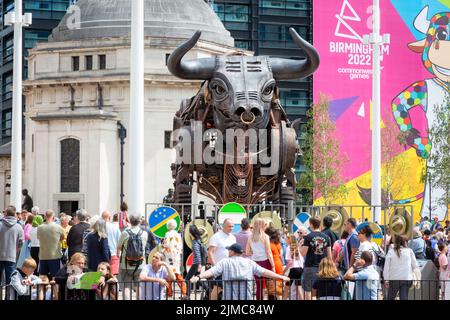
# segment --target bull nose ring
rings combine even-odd
[[[240,118],[241,122],[247,125],[249,125],[255,122],[256,118],[255,114],[251,112],[247,113],[248,112],[245,112],[241,114]],[[250,119],[246,116],[250,116],[251,118],[251,120],[248,120]]]

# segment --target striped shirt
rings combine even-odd
[[[193,260],[193,264],[201,264],[201,241],[199,240],[193,240],[192,243]]]
[[[225,300],[252,300],[253,296],[252,292],[253,286],[254,275],[261,277],[264,269],[258,265],[252,260],[238,256],[235,256],[223,259],[210,269],[214,277],[222,276],[222,280],[224,280],[223,291],[223,296]],[[239,280],[237,281],[229,281],[231,280]]]

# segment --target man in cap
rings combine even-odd
[[[221,275],[224,282],[223,289],[223,300],[252,300],[254,295],[252,293],[254,276],[269,278],[278,280],[289,281],[289,277],[279,275],[256,264],[253,260],[242,257],[243,249],[239,243],[235,243],[225,248],[229,251],[229,257],[221,260],[210,269],[195,277],[191,278],[191,282],[195,283],[199,280],[215,277],[216,278]]]

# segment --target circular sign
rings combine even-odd
[[[186,272],[189,273],[189,271],[192,266],[193,262],[193,259],[194,257],[192,252],[188,257],[186,261]]]
[[[377,245],[381,246],[383,239],[383,235],[382,228],[377,224],[373,222],[362,222],[364,223],[359,224],[356,229],[356,232],[359,232],[360,229],[368,225],[372,231],[373,232],[372,239]]]
[[[184,240],[186,245],[191,249],[192,249],[192,241],[190,235],[189,229],[192,223],[194,223],[202,234],[201,239],[202,243],[207,246],[210,238],[211,238],[214,233],[212,226],[208,222],[203,219],[196,219],[188,224],[187,223],[184,233]]]
[[[297,232],[297,230],[301,227],[309,228],[309,220],[311,217],[311,215],[305,212],[302,212],[298,214],[294,220],[293,227],[293,232]]]
[[[223,224],[223,223],[226,219],[230,219],[234,224],[234,227],[232,233],[236,233],[240,231],[240,226],[242,219],[247,218],[247,214],[245,208],[241,205],[237,203],[233,202],[226,204],[219,210],[218,219],[219,224]]]
[[[175,229],[177,232],[180,228],[181,220],[179,215],[177,211],[170,207],[163,206],[157,208],[150,214],[149,221],[149,227],[154,235],[160,238],[164,238],[168,230],[166,225],[169,220],[173,219],[177,222],[177,226]]]
[[[278,230],[282,229],[282,222],[278,214],[274,211],[275,212],[269,211],[263,211],[258,213],[252,218],[252,222],[256,220],[258,218],[269,220],[272,222],[273,222],[274,227]]]

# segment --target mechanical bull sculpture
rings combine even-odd
[[[407,143],[416,150],[417,156],[427,160],[427,167],[432,166],[429,159],[430,155],[437,150],[433,148],[427,132],[420,132],[415,126],[414,110],[419,110],[421,115],[425,114],[429,129],[431,129],[436,120],[434,106],[444,104],[445,94],[449,92],[450,82],[450,12],[436,14],[429,20],[427,19],[428,11],[427,5],[415,19],[414,24],[417,30],[426,35],[425,39],[412,43],[408,45],[411,50],[422,55],[422,62],[425,67],[434,77],[424,80],[417,81],[400,93],[392,102],[393,115],[401,131],[407,133]],[[439,188],[433,187],[431,197],[432,208],[431,213],[439,217],[440,221],[445,219],[448,210],[445,205],[439,205],[437,199],[446,191]],[[412,198],[415,200],[423,197],[421,216],[429,216],[430,188],[428,178],[424,192]]]
[[[306,52],[306,59],[300,60],[273,58],[262,56],[246,56],[239,54],[183,61],[183,57],[196,45],[201,33],[197,31],[194,36],[175,50],[168,59],[168,68],[171,73],[179,78],[204,80],[200,90],[193,98],[184,100],[174,118],[174,131],[173,142],[177,152],[177,162],[171,165],[175,188],[174,197],[175,203],[191,203],[193,182],[197,182],[197,192],[207,196],[219,204],[233,202],[244,204],[252,204],[268,201],[275,203],[284,203],[295,198],[296,179],[293,169],[298,151],[297,137],[278,99],[277,80],[304,78],[312,74],[319,66],[319,56],[314,47],[304,40],[291,28],[290,33],[296,44]],[[215,160],[206,162],[205,153]],[[192,155],[191,149],[198,150]]]

